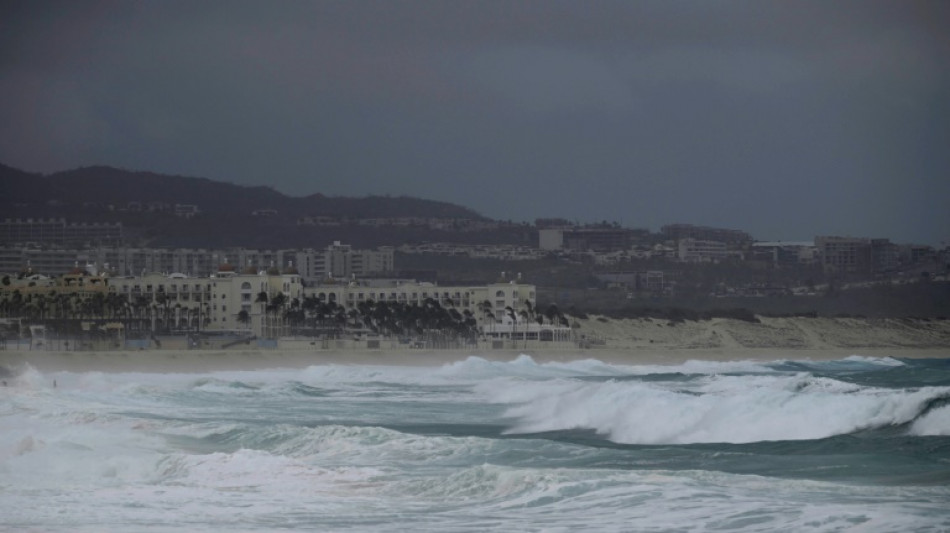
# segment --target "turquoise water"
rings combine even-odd
[[[616,366],[593,360],[542,365],[523,355],[507,363],[477,358],[437,367],[331,365],[295,370],[169,374],[40,373],[28,368],[0,390],[0,530],[83,531],[268,531],[292,528],[328,531],[950,531],[950,361],[855,357],[832,362],[691,362],[676,366]]]

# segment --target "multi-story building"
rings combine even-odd
[[[0,220],[0,244],[9,245],[30,243],[43,245],[60,246],[108,245],[112,246],[119,245],[122,240],[122,223],[96,223],[89,224],[81,223],[67,223],[65,219],[8,219]]]
[[[394,248],[390,246],[384,246],[374,250],[355,250],[350,246],[337,241],[323,250],[306,249],[293,252],[293,265],[304,279],[308,282],[318,283],[328,279],[346,279],[391,273],[394,269],[393,257],[394,253]]]
[[[194,331],[245,332],[249,335],[265,336],[274,334],[268,328],[276,319],[268,314],[268,304],[278,297],[289,305],[293,299],[300,300],[303,296],[303,286],[298,274],[239,274],[229,265],[222,265],[217,273],[209,277],[192,277],[181,274],[168,275],[153,273],[140,276],[109,278],[109,291],[122,296],[134,308],[142,306],[152,306],[154,312],[149,315],[155,321],[165,321],[171,330]]]
[[[500,281],[482,286],[446,286],[402,280],[344,280],[305,287],[300,274],[240,273],[229,265],[221,265],[213,276],[195,277],[182,274],[147,273],[139,276],[108,276],[79,272],[56,278],[33,274],[26,276],[7,276],[8,282],[0,287],[0,300],[42,293],[51,296],[76,293],[83,298],[99,293],[110,298],[108,316],[118,321],[131,320],[137,328],[148,331],[191,332],[217,332],[273,338],[289,334],[282,312],[302,305],[308,297],[323,303],[333,302],[348,313],[371,301],[382,301],[422,306],[430,299],[447,308],[474,319],[483,330],[501,337],[516,331],[540,331],[534,319],[535,286],[523,283],[518,279]]]
[[[870,272],[872,263],[871,242],[866,238],[841,237],[835,236],[820,236],[815,238],[815,242],[820,258],[821,263],[824,271],[830,273],[858,273],[865,274]]]
[[[375,250],[355,250],[338,242],[322,250],[259,250],[239,248],[221,249],[173,249],[114,247],[76,248],[46,248],[10,247],[0,248],[0,272],[17,272],[29,266],[35,271],[50,275],[64,274],[78,266],[93,264],[99,269],[121,276],[142,275],[149,272],[182,273],[192,276],[208,276],[216,273],[217,266],[225,263],[233,265],[239,273],[255,273],[267,270],[288,271],[295,267],[307,281],[318,281],[328,277],[345,278],[376,275],[393,271],[393,247],[381,247]]]
[[[608,272],[595,275],[599,280],[611,286],[625,289],[637,293],[644,293],[654,295],[663,294],[667,288],[667,284],[665,281],[665,273],[662,271],[653,270],[649,271],[615,272]]]
[[[890,242],[888,239],[871,239],[870,243],[871,263],[870,267],[873,272],[881,274],[890,273],[896,271],[899,266],[899,246]]]
[[[817,249],[813,242],[757,242],[752,245],[752,259],[758,261],[776,266],[787,267],[801,265],[811,265],[816,263],[818,258]]]
[[[561,250],[580,251],[611,252],[629,249],[637,239],[646,235],[648,231],[627,228],[592,226],[591,227],[543,228],[538,230],[539,240],[539,249],[551,251]]]
[[[322,284],[305,288],[305,294],[315,296],[320,302],[332,302],[344,306],[347,310],[356,308],[359,304],[370,301],[383,301],[421,305],[428,299],[433,299],[444,307],[454,308],[460,313],[470,312],[480,324],[489,323],[502,324],[510,320],[509,308],[519,317],[521,312],[533,308],[536,296],[535,285],[524,284],[517,280],[503,281],[482,286],[440,286],[430,283],[401,280],[366,280],[333,284]]]
[[[685,238],[678,241],[678,260],[685,262],[718,262],[726,259],[734,255],[728,248],[725,242],[701,240],[690,238]]]

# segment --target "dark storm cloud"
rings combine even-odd
[[[688,222],[746,229],[761,239],[803,239],[826,232],[936,243],[949,238],[950,155],[948,8],[942,2],[288,2],[7,2],[0,11],[0,161],[29,170],[53,171],[92,163],[214,178],[247,184],[270,183],[288,194],[408,194],[462,203],[499,219],[559,216],[586,221],[606,219],[656,229],[664,223]]]

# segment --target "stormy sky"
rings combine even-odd
[[[760,240],[808,240],[822,234],[862,236],[939,245],[950,240],[950,3],[942,1],[480,1],[201,1],[7,1],[0,4],[0,162],[29,171],[50,172],[94,164],[208,178],[249,185],[268,184],[289,195],[409,195],[460,203],[494,218],[530,221],[537,217],[562,217],[583,222],[606,220],[656,230],[663,224],[681,222],[744,229]]]

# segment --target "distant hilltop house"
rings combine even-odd
[[[200,213],[198,206],[193,204],[175,204],[174,209],[174,214],[179,217],[184,218],[191,218],[195,216]]]

